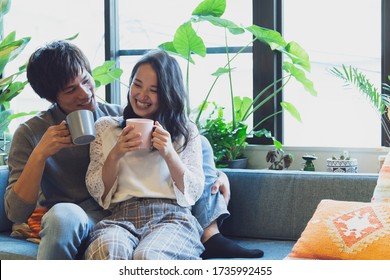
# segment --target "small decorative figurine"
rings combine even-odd
[[[315,167],[313,163],[314,160],[317,159],[317,156],[313,155],[309,155],[307,154],[301,157],[305,160],[305,162],[303,170],[306,171],[315,171]]]

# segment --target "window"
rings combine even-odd
[[[16,37],[18,38],[31,36],[31,40],[25,49],[17,59],[8,65],[6,71],[14,71],[26,62],[33,51],[38,47],[53,40],[60,39],[66,39],[78,33],[80,34],[73,42],[81,48],[89,59],[92,67],[93,68],[104,63],[104,0],[85,0],[81,1],[75,0],[60,1],[44,0],[25,1],[23,0],[12,0],[10,11],[3,17],[4,25],[4,35],[16,30]],[[12,108],[16,112],[26,112],[38,110],[46,110],[49,104],[46,100],[40,99],[28,85],[21,94],[12,100]],[[25,119],[20,118],[11,122],[10,128],[11,132]],[[104,97],[104,89],[103,87],[98,90],[98,96]]]
[[[285,145],[294,146],[359,147],[377,147],[386,142],[381,133],[380,119],[360,94],[351,90],[344,90],[342,81],[328,73],[329,68],[343,64],[355,66],[366,73],[368,78],[380,88],[381,82],[388,82],[387,77],[390,71],[386,57],[390,46],[387,36],[389,7],[384,0],[367,1],[361,0],[326,1],[322,3],[308,0],[291,1],[273,0],[243,1],[228,1],[228,10],[235,4],[240,5],[232,9],[239,19],[252,19],[258,25],[275,29],[281,32],[287,41],[295,40],[309,53],[312,63],[312,72],[310,77],[318,91],[318,97],[312,97],[296,84],[290,83],[284,90],[285,100],[292,102],[302,114],[303,124],[298,123],[287,115],[280,116],[269,122],[267,128],[273,131],[278,139],[282,139]],[[122,51],[127,50],[130,54],[132,50],[154,48],[158,43],[171,40],[176,26],[186,20],[180,17],[188,12],[200,1],[189,1],[183,6],[178,2],[172,1],[166,2],[163,7],[158,7],[155,2],[145,1],[140,2],[119,0],[120,19],[119,30],[126,30],[127,34],[121,33],[120,41],[124,36],[127,43],[120,45]],[[239,86],[247,86],[234,91],[249,91],[252,87],[254,94],[277,77],[281,77],[280,57],[276,57],[276,64],[272,53],[264,55],[264,50],[261,45],[256,43],[253,47],[253,58],[249,53],[239,65],[247,68],[248,75],[239,79]],[[138,57],[120,56],[121,67],[126,69],[124,77],[128,77],[131,66]],[[190,92],[205,92],[203,86],[210,82],[202,78],[193,83],[194,87]],[[276,100],[268,108],[272,113],[281,100]],[[255,143],[267,143],[267,141],[253,139]],[[152,22],[157,18],[159,27]],[[214,67],[207,65],[204,71]],[[170,25],[171,19],[177,22]],[[216,65],[219,56],[215,55]],[[163,29],[157,29],[164,23]],[[127,94],[122,90],[122,97]],[[198,102],[193,100],[192,106]],[[248,16],[248,11],[254,14]],[[257,80],[260,76],[263,81]],[[195,95],[203,98],[200,94]]]
[[[172,40],[175,32],[178,27],[190,18],[191,12],[200,2],[199,0],[193,1],[172,0],[163,2],[151,0],[146,0],[141,2],[133,0],[118,0],[119,40],[120,66],[124,71],[121,89],[121,104],[126,103],[127,86],[131,70],[139,58],[139,54],[146,50],[156,48],[162,43]],[[190,71],[189,92],[191,107],[199,106],[204,99],[214,79],[211,74],[225,64],[226,56],[219,54],[207,54],[212,57],[212,63],[208,57],[207,62],[198,56],[194,56],[195,65],[190,65]],[[243,95],[252,96],[252,53],[244,53],[233,62],[241,68],[234,75],[234,91],[236,95]],[[250,26],[252,17],[251,0],[227,2],[229,7],[225,13],[226,17],[238,23]],[[198,24],[200,34],[205,40],[206,47],[211,48],[224,46],[222,29],[213,28],[209,23]],[[229,98],[222,99],[217,97],[226,96],[220,92],[229,92],[227,83],[222,78],[215,87],[209,101],[216,101],[226,107],[230,107]],[[229,36],[229,45],[242,46],[251,41],[251,37],[247,33],[246,37]],[[177,57],[183,71],[186,67],[184,59]],[[246,18],[246,22],[241,21]],[[231,110],[226,110],[227,114]]]
[[[300,43],[309,54],[312,66],[311,77],[318,92],[318,97],[310,98],[301,86],[290,83],[284,91],[284,98],[297,106],[302,116],[303,122],[299,123],[286,114],[283,119],[284,131],[284,144],[291,146],[366,147],[378,147],[381,143],[381,118],[365,97],[352,87],[345,88],[342,81],[329,73],[328,69],[335,66],[339,67],[344,64],[359,68],[379,89],[381,84],[381,0],[375,0],[367,1],[363,0],[323,1],[296,0],[294,1],[284,1],[283,9],[283,33],[286,40],[294,40]]]

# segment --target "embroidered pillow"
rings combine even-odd
[[[373,196],[371,201],[374,202],[390,202],[390,152],[386,157],[384,162],[380,170],[376,186],[374,190]]]
[[[322,200],[319,204],[316,210],[299,239],[294,246],[287,258],[293,259],[297,258],[318,259],[360,259],[364,260],[373,259],[385,259],[390,260],[390,203],[383,203],[379,202],[375,203],[353,202],[329,200]]]

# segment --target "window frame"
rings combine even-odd
[[[282,55],[276,52],[272,52],[265,44],[255,41],[252,47],[247,48],[244,52],[253,54],[253,98],[257,95],[259,88],[264,88],[282,77]],[[112,60],[116,61],[116,66],[119,67],[119,58],[123,56],[141,55],[148,49],[124,50],[119,48],[118,13],[117,9],[118,5],[117,0],[105,0],[105,36],[106,60]],[[257,25],[275,30],[283,34],[283,0],[252,0],[253,14],[253,23]],[[387,77],[390,73],[390,5],[389,1],[381,0],[381,7],[381,83],[388,83]],[[283,101],[283,90],[277,95],[263,106],[261,111],[254,112],[254,123],[273,113],[281,110],[280,102]],[[273,133],[276,138],[283,143],[284,132],[283,131],[283,113],[275,116],[269,119],[264,123],[264,127]],[[106,101],[113,103],[120,104],[120,83],[117,81],[106,87]],[[248,139],[249,144],[272,144],[272,140],[264,137]],[[382,126],[381,146],[387,146],[390,141],[387,136]],[[207,48],[207,54],[224,53],[225,48]],[[264,94],[263,99],[266,98],[274,91],[281,86],[281,83],[275,85],[275,88]],[[230,48],[229,53],[237,53],[237,48]],[[386,124],[390,129],[390,123],[388,119],[384,119]]]

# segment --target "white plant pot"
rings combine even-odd
[[[357,173],[358,169],[358,163],[357,159],[353,159],[345,160],[337,159],[335,160],[330,158],[328,159],[327,160],[327,170],[328,172],[347,173]]]

